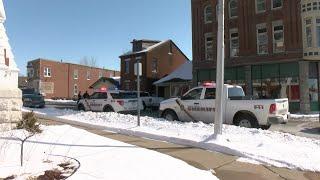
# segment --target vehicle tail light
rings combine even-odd
[[[122,106],[124,105],[124,101],[122,100],[118,100],[117,103]]]
[[[271,114],[275,114],[276,110],[277,110],[276,105],[277,104],[271,104],[269,110],[270,115]]]

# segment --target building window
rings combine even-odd
[[[79,91],[78,90],[78,85],[76,84],[74,84],[74,95],[78,95]]]
[[[52,73],[51,75],[51,68],[46,67],[45,69],[44,67],[44,77],[51,77]]]
[[[130,60],[128,59],[129,60],[125,60],[125,73],[128,74],[130,73]]]
[[[313,44],[312,41],[312,19],[310,18],[311,19],[306,19],[305,22],[306,40],[306,45],[308,48],[313,46],[311,45]]]
[[[74,76],[73,74],[74,78],[74,79],[78,79],[78,70],[74,70]]]
[[[99,79],[103,77],[103,75],[102,71],[99,71]]]
[[[282,0],[272,0],[272,9],[275,9],[283,7],[282,6]]]
[[[266,10],[266,5],[265,0],[256,0],[256,12],[259,13],[267,11]]]
[[[320,19],[318,19],[320,18],[316,19],[316,35],[317,47],[320,47]]]
[[[273,22],[273,52],[276,53],[284,52],[285,48],[284,43],[284,29],[283,22],[281,21],[275,21],[277,22]]]
[[[230,32],[230,57],[237,57],[239,54],[239,36],[238,29],[231,29]]]
[[[34,69],[32,68],[28,68],[27,73],[28,78],[33,78],[34,76]]]
[[[268,39],[267,28],[266,24],[261,24],[257,25],[257,53],[260,55],[268,54]]]
[[[130,90],[130,82],[125,82],[125,90]]]
[[[91,79],[91,72],[89,71],[88,70],[86,76],[88,81],[89,80]]]
[[[206,7],[205,5],[204,12],[204,16],[205,24],[210,23],[212,23],[213,16],[213,12],[212,7],[211,5],[207,5]]]
[[[236,0],[231,0],[229,3],[229,18],[235,18],[239,15],[237,14],[238,12],[237,13],[238,9],[238,1]]]
[[[205,36],[205,50],[206,60],[213,60],[213,37],[212,33],[206,33]]]
[[[157,59],[153,59],[152,62],[152,73],[155,74],[158,72],[158,63]]]

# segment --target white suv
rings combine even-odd
[[[106,92],[96,92],[91,95],[90,98],[86,99],[81,99],[78,103],[78,110],[88,111],[101,112],[129,112],[136,111],[138,106],[138,102],[136,94],[132,93],[133,92],[119,91],[110,91]],[[140,103],[140,109],[144,108],[143,107],[142,103]]]

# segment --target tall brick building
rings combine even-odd
[[[120,72],[118,71],[104,69],[69,63],[55,61],[44,59],[36,59],[28,62],[27,66],[28,78],[28,87],[33,88],[39,92],[44,94],[46,98],[66,98],[70,99],[76,96],[80,90],[82,94],[86,91],[92,94],[92,89],[89,89],[90,86],[102,77],[116,77],[120,76]]]
[[[247,94],[259,96],[261,98],[289,98],[291,112],[300,110],[301,112],[317,111],[319,107],[320,35],[320,1],[316,0],[226,0],[225,15],[225,46],[226,62],[225,77],[226,83],[233,83],[242,85],[245,89]],[[217,6],[218,0],[191,0],[192,5],[193,53],[193,76],[194,84],[209,80],[215,81],[216,73],[215,69],[217,52],[217,29],[218,25],[217,16]]]
[[[173,41],[169,40],[164,41],[144,40],[133,40],[132,45],[132,51],[120,56],[121,62],[121,88],[124,90],[137,90],[136,76],[134,74],[134,65],[138,59],[142,64],[141,90],[149,92],[153,94],[157,94],[160,96],[164,96],[164,88],[157,89],[152,83],[156,81],[171,73],[187,61],[189,61],[185,55],[176,45]]]

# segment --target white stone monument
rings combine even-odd
[[[8,39],[4,25],[6,18],[3,2],[4,1],[0,0],[0,131],[8,130],[14,127],[16,122],[22,119],[21,106],[22,108],[22,97],[20,89],[18,87],[18,76],[19,70],[14,60],[14,58]]]

